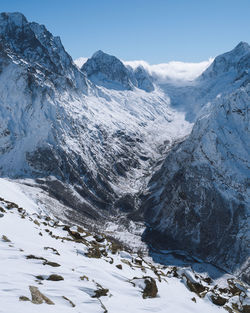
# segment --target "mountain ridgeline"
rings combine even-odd
[[[81,69],[93,83],[109,88],[120,90],[131,90],[135,87],[150,92],[154,90],[152,80],[143,67],[139,67],[134,70],[130,67],[127,68],[121,61],[114,56],[109,55],[99,50],[89,59],[84,64]]]
[[[0,13],[0,176],[19,179],[33,187],[41,188],[52,197],[59,199],[66,206],[75,210],[85,219],[98,225],[113,217],[123,217],[147,223],[143,239],[154,248],[182,250],[236,274],[249,283],[249,215],[250,211],[249,178],[249,160],[250,46],[242,41],[231,51],[216,57],[212,64],[194,81],[181,84],[159,82],[143,67],[132,68],[113,56],[98,51],[79,69],[64,48],[59,37],[55,37],[42,25],[31,23],[20,13]]]

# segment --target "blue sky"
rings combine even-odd
[[[13,12],[17,11],[21,12],[30,20],[43,24],[55,35],[59,35],[66,49],[74,59],[81,56],[89,57],[97,50],[101,49],[124,60],[134,60],[143,59],[152,64],[166,62],[173,60],[189,62],[196,62],[204,60],[232,49],[238,42],[243,41],[250,43],[250,0],[0,0],[0,7],[1,11]]]

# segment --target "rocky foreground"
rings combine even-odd
[[[80,226],[67,224],[48,214],[21,193],[16,184],[1,180],[0,203],[0,226],[1,232],[0,251],[0,287],[2,291],[1,307],[0,312],[4,313],[20,311],[31,312],[60,312],[127,312],[140,312],[151,311],[163,312],[176,310],[178,312],[221,312],[222,308],[230,312],[249,312],[250,307],[248,298],[250,294],[247,285],[239,281],[235,277],[226,274],[217,279],[212,279],[205,273],[194,272],[191,267],[165,266],[153,262],[147,254],[133,253],[124,247],[118,242],[108,238],[103,234],[92,233]]]

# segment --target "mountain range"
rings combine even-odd
[[[54,37],[45,27],[34,22],[30,23],[21,13],[0,13],[0,177],[20,183],[24,192],[36,202],[42,203],[45,209],[72,222],[77,222],[89,228],[105,232],[111,227],[119,227],[124,234],[121,239],[118,230],[112,235],[129,246],[131,238],[128,234],[141,237],[151,252],[176,251],[214,265],[223,270],[235,275],[249,284],[250,278],[249,217],[250,213],[249,172],[250,139],[249,131],[250,77],[250,46],[242,41],[231,51],[216,57],[200,76],[191,80],[162,80],[142,65],[133,67],[115,57],[99,50],[79,68],[64,48],[59,37]]]

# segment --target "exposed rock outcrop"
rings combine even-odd
[[[250,213],[249,176],[249,117],[250,87],[249,85],[221,99],[217,99],[212,105],[209,113],[203,116],[197,121],[189,138],[175,147],[167,156],[161,168],[152,178],[143,205],[145,217],[149,225],[144,238],[156,247],[175,249],[181,249],[198,256],[227,270],[239,274],[245,273],[244,279],[249,282],[249,273],[247,269],[248,259],[250,253],[249,246],[249,217]]]

